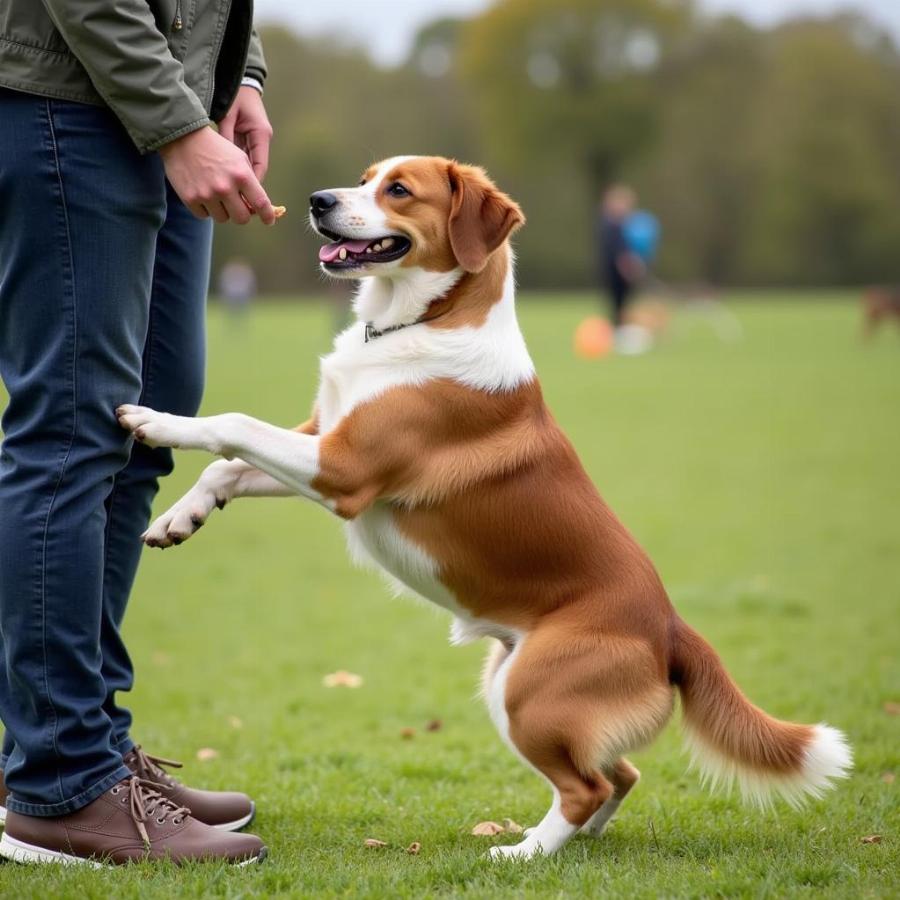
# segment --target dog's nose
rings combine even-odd
[[[314,193],[310,197],[310,207],[314,216],[318,217],[323,215],[329,211],[338,204],[338,198],[333,194],[327,191],[319,191]]]

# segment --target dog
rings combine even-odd
[[[142,538],[152,548],[180,544],[205,523],[211,512],[242,496],[303,495],[344,518],[350,552],[356,560],[374,563],[393,585],[426,598],[452,612],[451,640],[460,645],[485,636],[493,640],[482,678],[490,715],[506,743],[551,784],[554,801],[545,816],[517,845],[493,847],[492,856],[522,859],[556,852],[579,831],[598,837],[640,776],[623,755],[652,741],[671,716],[675,694],[680,691],[687,733],[698,764],[711,779],[737,781],[745,797],[764,804],[778,794],[793,803],[820,794],[851,767],[851,751],[842,733],[828,726],[779,722],[751,704],[733,683],[710,644],[678,617],[648,556],[604,503],[545,404],[515,313],[511,234],[526,221],[518,205],[492,183],[482,169],[439,157],[395,157],[368,168],[357,186],[318,192],[311,196],[311,226],[327,240],[318,257],[327,276],[361,281],[354,303],[356,321],[336,338],[333,352],[321,361],[321,382],[311,419],[290,431],[235,413],[187,419],[128,404],[117,411],[120,424],[148,445],[204,450],[224,458],[211,464],[188,493],[152,524]]]
[[[871,339],[884,320],[893,319],[900,325],[900,287],[873,287],[866,290],[862,296],[863,326],[863,339]]]

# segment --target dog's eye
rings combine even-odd
[[[386,193],[393,197],[401,198],[404,197],[411,196],[411,192],[403,185],[399,182],[393,182],[387,189]]]
[[[358,186],[364,186],[367,182],[365,178],[364,178],[359,181]]]

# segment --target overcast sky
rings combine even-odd
[[[291,3],[284,0],[255,0],[257,22],[276,21],[290,24],[302,32],[310,34],[342,34],[352,42],[365,44],[377,60],[389,64],[402,61],[418,26],[442,15],[465,15],[479,11],[490,5],[490,0],[393,0],[388,4],[364,0],[340,0],[336,3],[313,0]],[[813,12],[830,12],[837,9],[858,8],[888,26],[900,37],[900,0],[700,0],[700,5],[713,12],[736,11],[758,23],[769,23],[793,14]]]

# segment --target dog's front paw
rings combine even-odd
[[[117,418],[121,426],[132,433],[136,440],[151,447],[168,447],[190,449],[201,449],[207,446],[201,420],[184,417],[158,412],[150,408],[127,404],[116,409]]]
[[[180,544],[188,539],[202,527],[213,509],[224,505],[224,501],[219,501],[214,493],[196,486],[153,522],[141,537],[142,542],[149,547],[164,549],[171,546]]]

